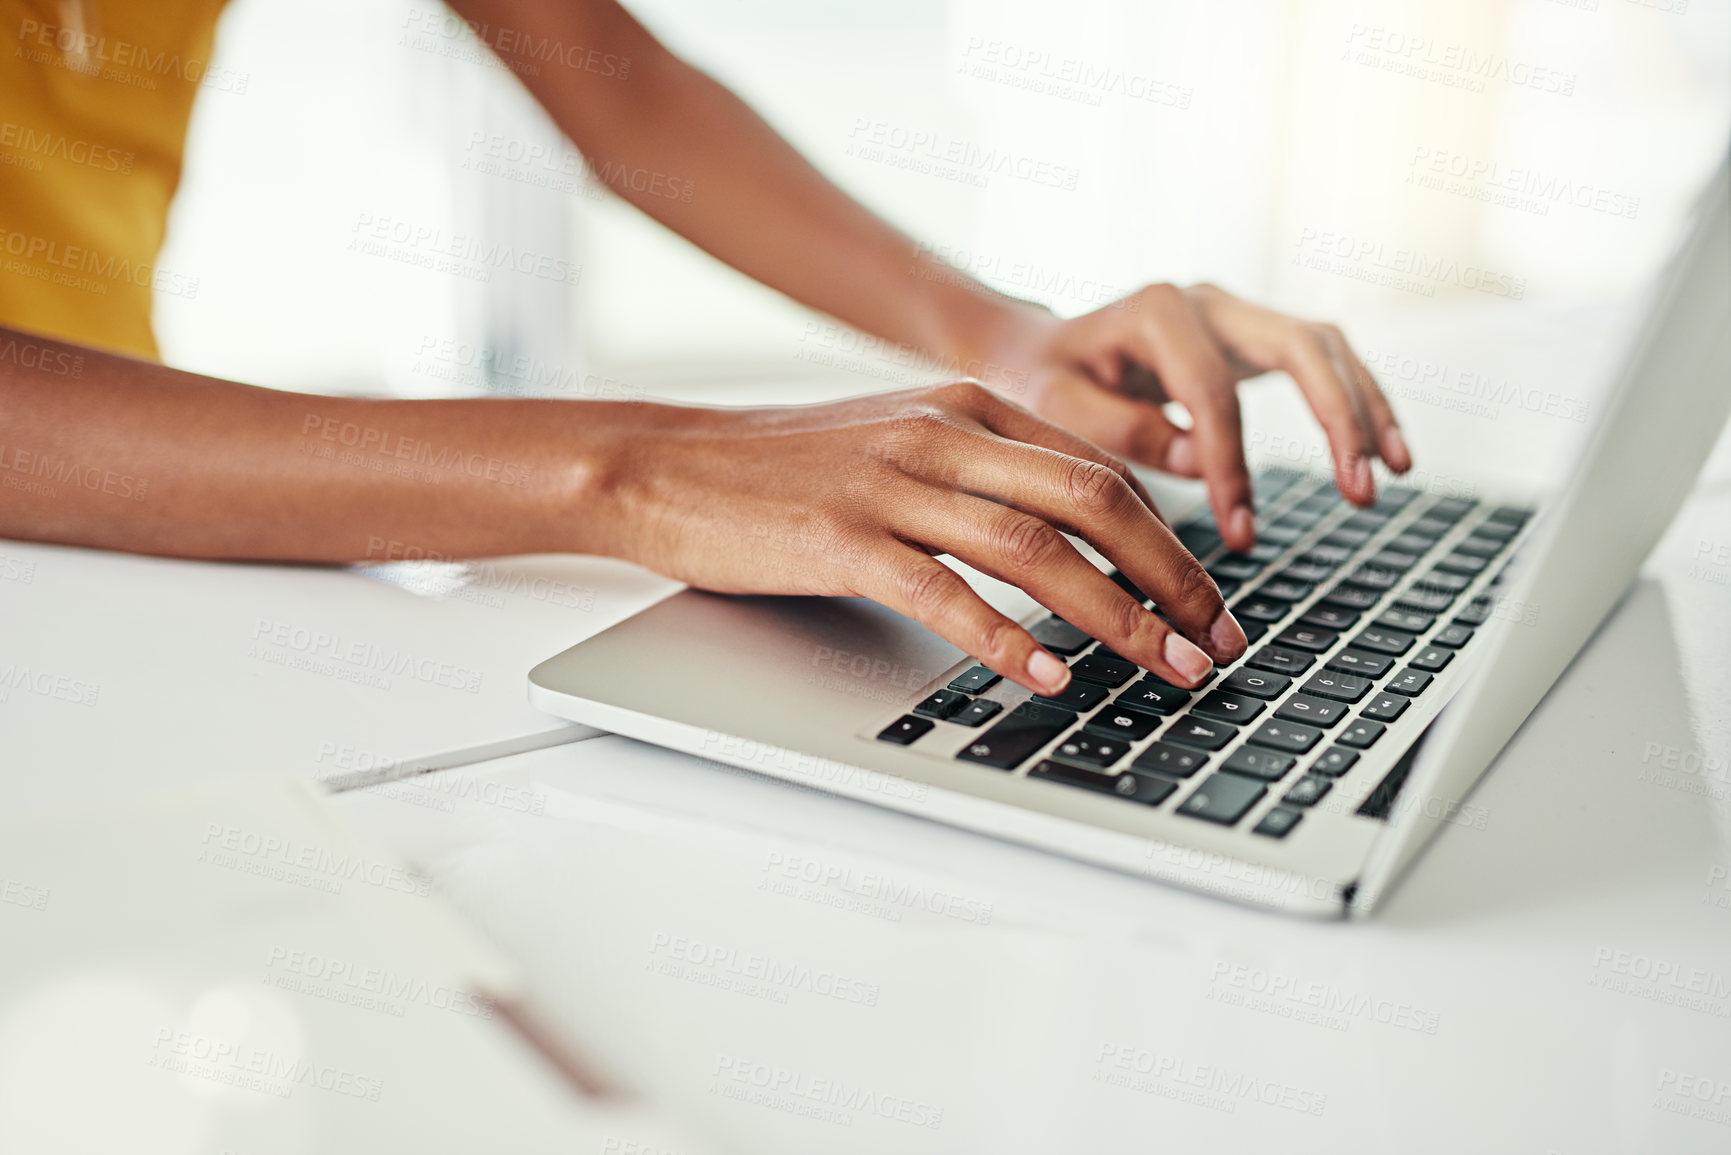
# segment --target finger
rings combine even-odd
[[[1372,373],[1343,338],[1340,359],[1344,361],[1352,375],[1364,408],[1368,415],[1380,456],[1395,474],[1404,474],[1412,468],[1412,458],[1389,402]]]
[[[1214,665],[1208,655],[1148,610],[1082,556],[1060,531],[1041,519],[979,498],[932,486],[924,499],[911,502],[897,515],[896,533],[917,543],[958,558],[982,572],[1022,589],[1061,617],[1140,666],[1179,686],[1191,687],[1205,677]]]
[[[1065,663],[1038,643],[1022,627],[987,604],[959,575],[927,554],[901,543],[889,542],[865,559],[856,591],[916,620],[999,674],[1038,694],[1058,694],[1068,685],[1071,675]]]
[[[1337,358],[1327,327],[1292,322],[1286,338],[1286,349],[1280,367],[1291,376],[1310,405],[1328,438],[1335,463],[1336,483],[1342,495],[1363,507],[1375,501],[1375,490],[1368,459],[1377,453],[1373,434],[1350,373]]]
[[[1044,413],[1060,426],[1081,433],[1114,455],[1176,475],[1193,478],[1201,476],[1193,438],[1166,418],[1160,407],[1140,398],[1107,391],[1082,375],[1067,375],[1053,386],[1044,404]]]
[[[923,472],[915,475],[933,484],[986,497],[1083,537],[1156,602],[1173,625],[1222,665],[1236,659],[1247,646],[1243,632],[1226,608],[1216,585],[1119,472],[1098,463],[1068,456],[1044,447],[1001,439],[984,430],[946,452],[922,457]]]
[[[1169,285],[1149,287],[1137,296],[1141,308],[1130,313],[1122,337],[1125,353],[1157,373],[1167,394],[1184,405],[1194,419],[1191,434],[1201,475],[1207,481],[1211,506],[1225,542],[1236,550],[1248,550],[1255,542],[1252,488],[1243,448],[1241,416],[1234,377],[1216,340],[1183,292]]]

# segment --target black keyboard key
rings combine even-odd
[[[1209,755],[1203,752],[1172,745],[1162,742],[1156,742],[1135,759],[1132,765],[1134,769],[1162,774],[1177,778],[1187,778],[1208,761]]]
[[[1457,624],[1461,624],[1473,627],[1481,626],[1489,617],[1492,610],[1492,599],[1482,595],[1473,599],[1457,616],[1454,620]]]
[[[1359,758],[1358,752],[1341,746],[1334,746],[1322,754],[1310,768],[1311,772],[1336,777],[1345,773]]]
[[[1374,504],[1374,508],[1381,510],[1386,509],[1396,511],[1402,509],[1417,497],[1418,491],[1408,486],[1396,485],[1388,485],[1381,490]]]
[[[1355,550],[1369,540],[1374,535],[1372,530],[1349,528],[1343,526],[1323,537],[1320,545],[1338,548],[1349,552]]]
[[[1439,560],[1436,564],[1437,569],[1470,577],[1478,575],[1488,564],[1485,558],[1457,551]]]
[[[1351,644],[1354,648],[1398,656],[1405,653],[1413,644],[1415,639],[1412,635],[1402,631],[1385,629],[1373,626],[1361,631],[1353,640]]]
[[[1482,536],[1472,536],[1456,544],[1455,553],[1487,559],[1495,557],[1506,545],[1506,541]]]
[[[1267,623],[1255,621],[1240,621],[1240,628],[1245,635],[1247,644],[1253,644],[1260,640],[1266,633],[1269,627]]]
[[[1478,504],[1476,500],[1464,498],[1441,498],[1426,511],[1427,516],[1453,522],[1458,520],[1467,513],[1476,508]]]
[[[1371,510],[1360,510],[1341,522],[1341,528],[1373,534],[1390,520],[1390,515],[1384,512]]]
[[[1000,703],[987,699],[978,699],[973,701],[966,707],[949,718],[950,722],[969,727],[976,727],[996,716],[1003,709]]]
[[[1299,527],[1276,524],[1258,528],[1258,539],[1282,546],[1289,546],[1304,536],[1306,529]]]
[[[1064,738],[1052,752],[1053,757],[1098,768],[1108,768],[1127,754],[1129,750],[1129,741],[1099,736],[1082,732]]]
[[[1125,683],[1138,672],[1138,667],[1126,660],[1115,656],[1107,656],[1094,653],[1082,657],[1070,666],[1073,677],[1115,688]]]
[[[1217,751],[1229,743],[1238,733],[1238,729],[1230,724],[1190,714],[1174,722],[1164,735],[1164,740],[1208,751]]]
[[[1253,697],[1242,696],[1222,690],[1217,690],[1204,697],[1192,707],[1192,713],[1230,722],[1240,725],[1256,717],[1265,709],[1265,703]]]
[[[1339,504],[1342,499],[1337,492],[1330,490],[1323,490],[1306,497],[1294,504],[1293,509],[1309,512],[1325,513]]]
[[[1393,587],[1401,578],[1404,571],[1400,571],[1388,568],[1366,564],[1358,567],[1348,575],[1348,581],[1375,591],[1385,591]]]
[[[1482,523],[1472,532],[1475,537],[1488,538],[1500,541],[1505,543],[1518,534],[1520,527],[1506,523],[1491,520]]]
[[[1452,605],[1456,597],[1454,592],[1425,587],[1421,585],[1410,587],[1397,597],[1396,604],[1400,608],[1433,615],[1446,610]]]
[[[1281,580],[1292,582],[1296,584],[1315,584],[1328,579],[1332,573],[1335,566],[1300,560],[1282,570],[1277,576]]]
[[[1432,569],[1417,584],[1430,588],[1447,591],[1458,594],[1471,584],[1471,578],[1464,575],[1436,569]]]
[[[1054,653],[1063,656],[1072,656],[1088,645],[1092,639],[1078,628],[1054,616],[1034,625],[1029,631],[1034,640]]]
[[[1366,749],[1373,745],[1386,730],[1386,726],[1375,721],[1361,718],[1353,721],[1340,734],[1338,740],[1341,744],[1359,749]]]
[[[1451,521],[1430,517],[1421,517],[1406,528],[1406,532],[1420,535],[1435,540],[1450,531],[1454,525]]]
[[[1306,564],[1326,567],[1331,570],[1352,557],[1353,550],[1343,546],[1319,543],[1311,547],[1301,560]]]
[[[1304,683],[1301,689],[1305,693],[1350,704],[1359,701],[1371,688],[1372,682],[1369,678],[1328,669],[1324,669]]]
[[[1454,650],[1445,647],[1427,646],[1410,659],[1410,667],[1429,672],[1437,672],[1444,668],[1454,657]]]
[[[1388,548],[1404,553],[1420,556],[1424,555],[1436,543],[1434,538],[1408,532],[1397,535],[1388,542]]]
[[[1259,801],[1266,792],[1266,786],[1245,777],[1231,774],[1216,773],[1201,783],[1177,809],[1178,813],[1227,826],[1233,825]]]
[[[1323,602],[1312,606],[1299,620],[1303,624],[1339,632],[1352,627],[1359,619],[1360,613],[1344,606]]]
[[[1322,515],[1318,512],[1295,507],[1275,521],[1274,525],[1291,527],[1303,530],[1308,529],[1321,520]]]
[[[1474,630],[1467,626],[1459,624],[1451,624],[1436,634],[1432,640],[1434,644],[1458,649],[1464,646],[1474,635]]]
[[[1138,709],[1161,715],[1171,714],[1186,705],[1191,697],[1190,692],[1149,676],[1122,692],[1113,705]]]
[[[1210,554],[1221,545],[1221,538],[1211,524],[1203,524],[1194,521],[1178,526],[1174,533],[1180,543],[1194,555],[1200,558]]]
[[[1122,708],[1114,704],[1106,707],[1091,717],[1086,724],[1085,729],[1098,734],[1116,736],[1122,740],[1133,742],[1148,736],[1162,724],[1161,717],[1144,711]]]
[[[1338,634],[1330,630],[1301,625],[1288,628],[1274,639],[1279,645],[1312,653],[1322,653],[1332,647],[1338,640]]]
[[[1418,554],[1389,549],[1385,549],[1367,559],[1367,565],[1380,569],[1403,572],[1415,566],[1419,558]]]
[[[1222,764],[1222,769],[1264,781],[1278,781],[1297,763],[1295,757],[1289,754],[1246,745],[1237,749]]]
[[[1076,719],[1074,713],[1032,700],[1018,706],[991,728],[979,735],[957,755],[959,759],[1007,770],[1012,769],[1073,725]]]
[[[1334,587],[1323,595],[1322,601],[1357,611],[1367,610],[1376,604],[1381,599],[1381,592],[1369,588],[1348,583],[1342,583]]]
[[[1242,555],[1252,560],[1266,564],[1276,559],[1285,551],[1285,547],[1275,543],[1264,541],[1259,541]]]
[[[1319,801],[1328,793],[1332,786],[1332,778],[1315,775],[1307,775],[1293,784],[1280,801],[1286,805],[1308,807]]]
[[[1240,668],[1228,676],[1222,683],[1223,689],[1264,699],[1270,699],[1280,696],[1291,684],[1292,679],[1283,675],[1247,668]]]
[[[1280,621],[1291,612],[1292,607],[1289,603],[1253,596],[1241,601],[1233,607],[1233,615],[1242,625],[1246,620],[1267,623]]]
[[[1032,701],[1058,707],[1067,711],[1084,713],[1098,706],[1107,698],[1109,691],[1101,685],[1074,677],[1067,687],[1058,694],[1036,696]]]
[[[1177,790],[1177,783],[1169,779],[1127,771],[1116,773],[1105,773],[1052,761],[1041,761],[1027,773],[1030,779],[1052,781],[1109,794],[1147,805],[1158,805]]]
[[[1276,807],[1268,812],[1254,828],[1254,833],[1273,838],[1283,838],[1298,825],[1302,817],[1302,812],[1282,807]]]
[[[899,745],[908,745],[933,729],[934,723],[927,719],[906,714],[877,735],[877,740]]]
[[[1264,568],[1264,564],[1244,555],[1230,554],[1206,566],[1206,572],[1217,582],[1243,582],[1258,576]]]
[[[976,665],[954,678],[948,685],[949,689],[968,694],[978,694],[990,688],[1000,680],[1000,675],[983,666]]]
[[[1290,753],[1301,754],[1312,748],[1323,736],[1322,731],[1306,725],[1282,721],[1269,721],[1251,735],[1249,742]]]
[[[1290,650],[1268,644],[1258,651],[1246,662],[1249,666],[1271,672],[1292,675],[1304,672],[1314,663],[1314,656],[1298,651]]]
[[[1366,705],[1361,712],[1362,717],[1386,723],[1396,720],[1410,704],[1410,699],[1401,695],[1384,692],[1379,694]]]
[[[913,707],[913,713],[925,717],[940,720],[947,719],[961,710],[970,702],[969,696],[950,689],[943,689],[936,692]]]
[[[1381,629],[1414,633],[1421,633],[1430,628],[1435,622],[1434,614],[1398,608],[1393,608],[1380,615],[1373,624]]]
[[[1332,726],[1344,716],[1348,708],[1348,704],[1326,698],[1309,696],[1301,693],[1291,697],[1276,710],[1274,716],[1287,721],[1327,728]]]
[[[1310,584],[1276,578],[1258,587],[1257,594],[1265,598],[1289,602],[1302,601],[1310,595],[1314,587]]]
[[[1432,674],[1412,669],[1409,667],[1393,678],[1386,684],[1385,689],[1394,693],[1409,697],[1416,697],[1426,689],[1434,678]]]
[[[1521,526],[1532,516],[1533,511],[1522,507],[1512,506],[1499,506],[1489,512],[1486,516],[1491,521]]]
[[[1393,666],[1393,657],[1351,649],[1346,649],[1335,655],[1327,664],[1327,668],[1346,673],[1351,673],[1374,679],[1380,676]]]

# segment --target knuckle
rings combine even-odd
[[[954,582],[959,580],[952,572],[938,562],[909,564],[897,577],[897,585],[900,595],[922,620],[929,616],[935,616],[954,594]]]
[[[992,403],[994,396],[988,388],[974,378],[963,378],[934,387],[933,392],[950,404],[964,412],[973,413],[986,408]]]
[[[1071,466],[1065,480],[1065,494],[1070,505],[1086,514],[1097,516],[1112,512],[1118,507],[1127,491],[1127,485],[1122,474],[1110,466],[1091,461],[1078,459]]]
[[[1006,517],[999,525],[997,546],[1000,553],[1012,568],[1024,572],[1036,569],[1049,559],[1062,544],[1062,538],[1056,529],[1035,517],[1022,515]]]
[[[1004,617],[996,616],[986,624],[979,635],[977,656],[1006,665],[1021,647],[1021,639],[1026,636],[1020,626]]]
[[[1220,594],[1214,582],[1194,558],[1180,559],[1172,580],[1170,594],[1174,608],[1197,611],[1215,609],[1221,602]]]

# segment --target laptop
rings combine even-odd
[[[1470,819],[1469,791],[1622,595],[1691,488],[1731,409],[1731,196],[1722,162],[1679,249],[1657,284],[1645,323],[1564,487],[1544,501],[1474,500],[1388,485],[1370,510],[1349,507],[1323,477],[1277,468],[1257,474],[1258,545],[1246,555],[1228,553],[1206,513],[1175,523],[1177,538],[1206,565],[1253,644],[1194,691],[1173,686],[1130,663],[1016,590],[958,567],[984,596],[1070,664],[1074,677],[1062,695],[1044,699],[1003,680],[918,624],[865,599],[724,596],[688,589],[537,666],[529,676],[531,702],[556,715],[751,771],[1255,906],[1326,918],[1369,915],[1443,825]]]

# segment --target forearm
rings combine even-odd
[[[656,220],[740,271],[821,312],[896,343],[908,345],[974,376],[983,376],[999,331],[1032,306],[1003,296],[947,264],[872,213],[823,176],[741,100],[705,74],[673,56],[611,0],[556,4],[540,0],[456,0],[494,50],[511,62],[521,41],[501,31],[532,28],[538,44],[583,45],[630,64],[622,78],[573,67],[523,67],[522,80],[615,192]]]
[[[254,388],[0,329],[0,536],[173,556],[336,562],[405,555],[460,557],[551,551],[618,553],[619,526],[606,498],[620,446],[648,407],[614,403],[511,400],[379,401],[323,397]]]

